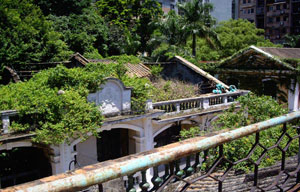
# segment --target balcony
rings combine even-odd
[[[300,112],[298,111],[261,122],[236,129],[228,130],[186,140],[148,151],[109,161],[104,162],[89,166],[69,172],[45,178],[29,183],[4,189],[3,192],[14,191],[71,191],[83,189],[93,185],[98,185],[102,190],[102,183],[121,177],[129,179],[126,185],[127,191],[161,191],[165,190],[174,191],[187,191],[197,190],[208,191],[235,191],[242,186],[247,191],[268,191],[272,190],[289,191],[299,191],[300,173],[299,155],[288,157],[288,153],[292,142],[296,142],[297,150],[299,150],[299,144],[300,130],[296,123],[289,123],[300,118]],[[246,138],[252,134],[256,140],[252,143],[252,148],[245,157],[241,157],[238,159],[229,159],[227,155],[231,152],[226,148],[228,144],[242,138]],[[267,130],[274,129],[275,125],[279,136],[276,142],[266,146],[261,144],[260,136]],[[280,160],[273,165],[266,168],[260,168],[262,161],[268,160],[269,152],[275,149],[281,150]],[[246,173],[235,169],[236,166],[247,161],[252,167],[252,173]],[[256,150],[262,151],[257,159],[253,160],[252,156]],[[165,166],[164,174],[159,174],[158,166]],[[180,166],[180,161],[184,161],[185,165],[182,169]],[[289,134],[291,130],[298,133],[293,135]],[[140,180],[134,180],[136,175],[140,176]]]

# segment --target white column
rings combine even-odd
[[[205,109],[209,108],[209,99],[208,98],[204,98],[203,103],[203,109]]]
[[[71,161],[73,161],[76,154],[77,153],[73,151],[73,147],[65,143],[64,143],[57,146],[51,146],[54,152],[54,154],[51,159],[52,171],[53,174],[56,174],[63,173],[69,170],[69,165],[71,164],[70,168],[71,170],[74,169],[74,162],[71,163]]]
[[[293,80],[292,78],[291,83],[288,93],[288,101],[289,111],[296,111],[298,110],[299,96],[299,84],[297,81],[296,83],[294,79]]]
[[[80,166],[84,166],[94,164],[98,162],[97,159],[97,138],[94,136],[89,137],[86,141],[78,143],[76,146],[77,155],[76,159],[78,162]]]
[[[144,135],[145,139],[145,141],[144,139],[145,150],[149,150],[153,149],[153,142],[154,144],[153,135],[153,129],[152,122],[151,118],[147,118],[143,120]]]
[[[2,119],[3,131],[4,133],[8,133],[9,132],[10,120],[8,115],[2,115]]]

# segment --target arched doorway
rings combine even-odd
[[[270,79],[267,79],[263,80],[263,94],[269,96],[270,96],[275,99],[277,99],[277,94],[278,90],[277,83],[275,80]]]
[[[116,128],[118,129],[114,129],[107,131],[103,131],[100,133],[100,138],[97,138],[97,152],[98,160],[99,162],[118,158],[128,155],[129,155],[129,131],[130,130],[126,129]]]
[[[179,141],[179,135],[181,128],[181,126],[179,125],[175,125],[168,128],[160,133],[154,138],[154,142],[156,143],[154,147],[159,147],[172,143]]]
[[[31,181],[48,176],[52,175],[51,165],[43,149],[32,147],[18,147],[11,150],[4,150],[0,151],[0,176],[1,184],[0,188],[3,188],[23,183]]]

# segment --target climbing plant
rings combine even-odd
[[[253,94],[248,94],[248,95],[237,98],[240,104],[240,108],[236,109],[234,105],[220,116],[213,124],[212,130],[234,129],[256,123],[262,121],[285,114],[288,111],[269,96],[257,96]],[[224,144],[224,156],[231,161],[234,162],[243,158],[246,158],[252,147],[255,142],[255,134]],[[282,132],[283,126],[277,126],[260,132],[260,137],[259,141],[261,145],[265,146],[266,148],[270,147],[276,143]],[[264,167],[272,165],[281,159],[282,152],[277,147],[268,152],[261,162],[260,167]],[[208,155],[206,156],[207,160],[203,166],[208,168],[218,156],[218,151],[215,149],[210,149]],[[249,171],[254,168],[253,164],[249,161],[244,161],[234,166],[235,170]],[[289,147],[287,152],[287,156],[296,155],[298,150],[298,141],[294,140]],[[255,162],[263,153],[264,149],[258,146],[252,155],[250,159]],[[181,135],[183,139],[195,136],[195,130],[192,129],[188,131],[182,131]],[[288,124],[287,133],[292,136],[296,134],[296,130],[289,125]],[[288,137],[284,137],[280,144],[280,147],[284,148],[288,141]],[[225,163],[225,168],[229,165]]]

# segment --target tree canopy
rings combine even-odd
[[[72,14],[70,13],[77,14],[81,14],[83,9],[89,7],[91,3],[91,0],[79,0],[81,1],[75,0],[50,0],[52,1],[46,0],[34,0],[34,3],[40,7],[44,14],[45,15],[53,14],[58,16],[67,15]]]
[[[64,60],[71,54],[65,42],[60,39],[61,35],[51,28],[51,23],[49,23],[43,15],[40,9],[29,1],[0,0],[0,62],[2,66],[5,65],[17,64],[30,62],[53,61]]]

